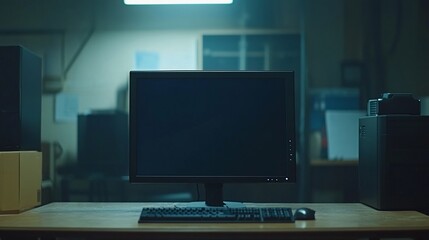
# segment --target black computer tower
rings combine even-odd
[[[427,188],[429,185],[429,116],[407,115],[383,115],[381,116],[372,116],[360,118],[359,123],[359,194],[361,202],[379,210],[417,210],[427,212],[429,209],[429,192]]]
[[[42,62],[41,58],[23,47],[17,46],[0,46],[0,151],[8,151],[31,150],[41,151],[41,94]]]
[[[78,161],[79,173],[87,175],[120,176],[124,176],[128,175],[129,147],[128,132],[128,114],[121,111],[97,111],[87,114],[82,114],[78,115]]]

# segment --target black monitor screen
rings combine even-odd
[[[296,174],[295,148],[295,101],[293,72],[250,72],[246,71],[226,72],[188,71],[131,71],[130,76],[130,178],[131,182],[208,183],[249,182],[294,182]]]

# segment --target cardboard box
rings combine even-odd
[[[5,152],[0,152],[0,213],[18,213],[34,207],[40,205],[41,201],[42,162],[42,153],[35,151],[9,151]]]

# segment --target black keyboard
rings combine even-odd
[[[269,223],[290,223],[294,222],[294,219],[291,208],[260,208],[262,207],[254,208],[226,208],[222,207],[218,208],[178,207],[160,207],[158,208],[143,208],[139,219],[139,223],[143,223],[177,222],[217,222],[256,223],[266,222]]]

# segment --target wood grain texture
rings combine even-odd
[[[111,238],[170,239],[194,239],[198,238],[223,239],[268,239],[284,239],[290,237],[301,239],[348,237],[412,237],[429,239],[429,216],[413,211],[378,211],[359,203],[340,203],[300,204],[296,203],[274,204],[245,204],[249,206],[286,206],[295,209],[301,207],[309,207],[316,210],[316,221],[297,221],[293,223],[167,223],[149,223],[141,224],[137,222],[142,206],[148,206],[171,205],[175,203],[52,203],[18,214],[0,215],[0,237],[6,236],[81,236]]]

